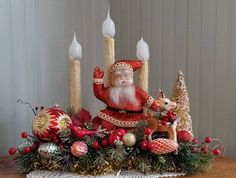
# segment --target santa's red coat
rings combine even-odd
[[[103,84],[101,79],[94,79],[93,89],[94,91],[94,95],[100,100],[104,102],[107,106],[107,108],[102,110],[98,113],[98,117],[116,126],[121,127],[127,127],[125,128],[135,127],[139,121],[144,120],[148,119],[147,118],[143,113],[143,108],[144,106],[148,108],[150,108],[157,111],[160,105],[158,100],[155,100],[139,87],[135,86],[135,91],[137,102],[136,106],[130,103],[122,104],[118,105],[111,100],[109,95],[110,87],[104,87],[104,84]]]

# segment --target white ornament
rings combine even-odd
[[[134,146],[136,142],[136,138],[134,134],[132,133],[126,133],[122,138],[122,140],[125,146],[130,147]]]
[[[148,45],[143,39],[142,37],[141,40],[137,43],[136,50],[136,55],[138,59],[145,60],[149,60],[149,49]]]
[[[103,22],[102,29],[103,35],[106,37],[114,37],[115,33],[115,25],[113,21],[110,16],[110,11],[109,9],[106,20]]]
[[[69,48],[69,57],[71,60],[76,59],[81,59],[82,57],[82,48],[79,42],[77,40],[76,35],[74,32],[74,36],[71,44]]]

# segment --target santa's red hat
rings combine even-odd
[[[133,72],[138,69],[142,67],[143,63],[141,60],[135,60],[125,59],[121,59],[123,60],[116,61],[111,67],[111,73],[115,71],[116,69],[120,67],[124,67],[128,68]]]

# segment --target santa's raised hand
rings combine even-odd
[[[104,74],[104,71],[103,71],[98,67],[97,66],[94,70],[94,78],[103,78]]]

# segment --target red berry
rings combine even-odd
[[[198,152],[198,148],[194,147],[193,149],[192,147],[192,153],[197,153]]]
[[[27,138],[28,135],[27,132],[22,132],[21,135],[22,138]]]
[[[193,138],[195,139],[192,139],[192,143],[194,144],[198,144],[199,142],[197,138]]]
[[[152,143],[148,143],[147,147],[149,151],[153,150],[154,146],[154,144]]]
[[[104,147],[107,147],[108,143],[108,140],[106,138],[101,141],[101,145]]]
[[[122,137],[126,134],[126,130],[122,128],[117,128],[119,129],[116,129],[115,133]]]
[[[179,131],[177,134],[177,136],[178,140],[185,141],[189,141],[191,137],[190,133],[188,131],[182,130],[183,131]]]
[[[146,150],[148,145],[148,144],[146,140],[142,140],[140,145],[141,149]]]
[[[92,147],[97,150],[97,148],[98,150],[100,146],[98,142],[98,141],[94,141],[92,144]]]
[[[208,151],[208,148],[204,147],[202,147],[201,150],[205,155]]]
[[[212,142],[212,138],[210,137],[206,137],[205,139],[205,143],[211,143]]]
[[[8,152],[10,155],[14,155],[16,153],[17,149],[13,147],[9,148]]]
[[[31,152],[31,147],[25,147],[23,150],[24,153],[27,154]]]
[[[108,141],[111,146],[115,145],[114,144],[114,141],[117,140],[121,140],[121,137],[117,134],[112,134],[110,135],[109,136]]]
[[[214,149],[213,152],[214,156],[215,154],[216,156],[221,154],[221,151],[218,149]]]
[[[162,125],[166,126],[167,125],[167,121],[163,120],[161,122]]]
[[[145,135],[150,135],[152,131],[150,128],[146,128],[144,132]]]

